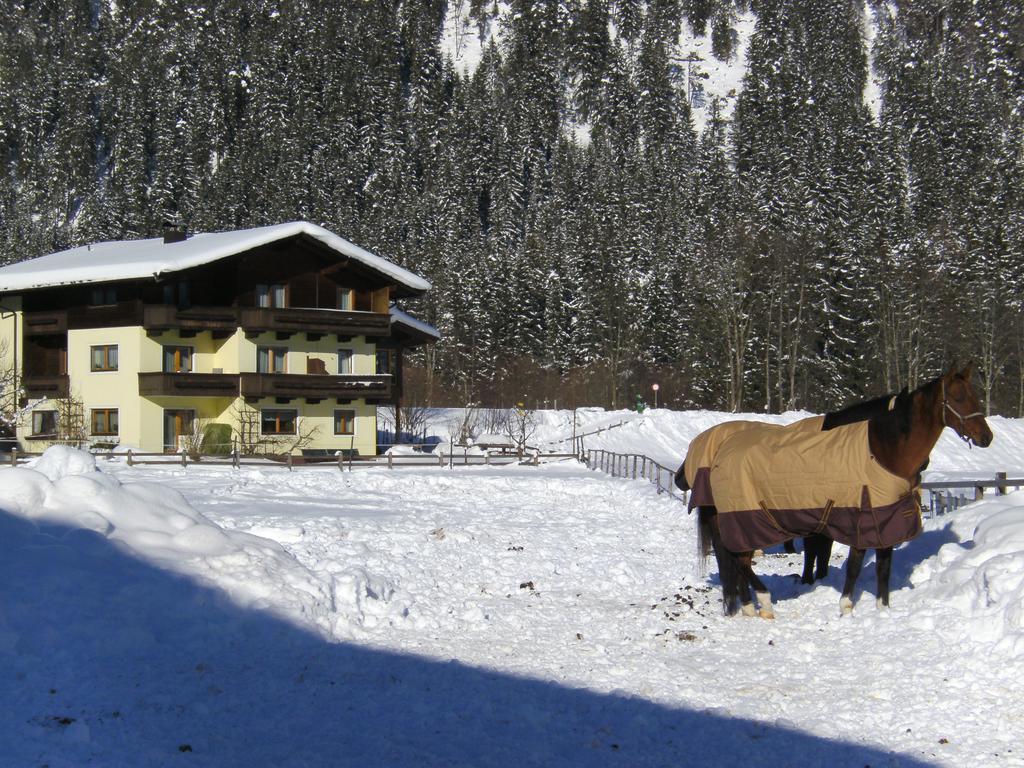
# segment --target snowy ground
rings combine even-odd
[[[795,582],[799,558],[770,552],[758,565],[777,598],[777,621],[722,617],[714,573],[702,574],[692,517],[647,483],[613,479],[568,462],[530,467],[340,471],[336,468],[138,468],[55,450],[30,469],[0,469],[0,759],[4,766],[735,766],[1024,766],[1019,682],[1024,672],[1024,494],[993,498],[927,522],[925,534],[896,553],[891,610],[876,609],[872,568],[861,577],[864,593],[853,616],[839,619],[838,596],[845,548],[837,546],[829,580],[810,591]],[[645,451],[666,462],[678,461],[691,437],[724,414],[659,412],[576,415],[594,427],[628,419],[630,423],[588,438],[588,446]],[[934,476],[1018,474],[1023,465],[1024,422],[992,418],[996,441],[990,449],[970,451],[948,431],[933,455]],[[545,414],[537,435],[549,440],[571,426],[572,412]]]

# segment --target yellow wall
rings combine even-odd
[[[193,411],[197,419],[237,425],[238,413],[246,407],[240,398],[192,397],[139,397],[137,373],[162,371],[164,346],[188,346],[193,348],[193,371],[207,374],[219,369],[224,373],[255,372],[258,346],[288,347],[288,372],[305,374],[308,356],[323,359],[328,374],[338,373],[338,349],[353,349],[354,374],[375,374],[375,346],[358,337],[339,345],[332,335],[311,343],[301,334],[280,342],[273,332],[249,340],[241,330],[226,339],[214,339],[208,331],[184,339],[178,332],[167,332],[150,338],[140,326],[69,331],[68,368],[71,396],[82,401],[87,435],[91,426],[92,408],[118,408],[119,432],[116,441],[148,453],[163,451],[165,409]],[[299,435],[318,432],[304,447],[337,450],[356,448],[361,455],[376,454],[376,407],[360,399],[340,406],[332,397],[312,405],[299,398],[283,405],[268,397],[249,406],[257,411],[265,408],[297,411]],[[91,371],[91,348],[100,345],[118,346],[118,371]],[[356,410],[355,435],[334,435],[334,410],[343,409]],[[47,444],[31,441],[22,445],[30,450],[40,450]],[[23,440],[31,431],[31,418],[18,433]],[[89,435],[90,442],[107,442],[114,438]],[[56,409],[54,404],[40,403],[39,409]],[[293,438],[282,435],[282,441],[290,442]]]
[[[20,296],[0,296],[0,304],[3,308],[0,312],[0,346],[0,371],[6,371],[13,366],[20,372],[23,345],[15,343],[15,333],[23,328],[22,302]],[[13,359],[16,352],[17,360]]]

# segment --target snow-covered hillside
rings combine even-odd
[[[770,552],[758,565],[776,596],[777,621],[722,617],[716,584],[697,557],[694,524],[683,505],[642,482],[613,479],[568,461],[533,467],[366,469],[349,473],[334,468],[133,467],[54,449],[30,468],[0,468],[0,733],[6,766],[594,766],[763,765],[822,766],[1024,766],[1017,688],[1024,662],[1024,495],[995,497],[925,523],[925,534],[896,552],[891,610],[877,610],[870,567],[853,617],[839,618],[838,599],[844,548],[837,546],[829,579],[810,590],[796,583],[800,557]],[[644,414],[577,412],[577,429],[629,421],[586,440],[674,461],[693,435],[726,415],[655,410]],[[992,418],[995,444],[983,451],[944,437],[932,457],[936,473],[1015,471],[1023,463],[1024,422]],[[537,438],[572,434],[572,412],[542,414]]]

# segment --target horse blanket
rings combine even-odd
[[[771,546],[796,537],[820,533],[842,543],[861,549],[892,546],[915,537],[921,532],[920,494],[910,483],[880,466],[869,451],[867,420],[822,432],[822,417],[817,416],[784,426],[747,421],[727,422],[707,430],[692,441],[682,468],[691,491],[689,506],[714,506],[718,512],[718,524],[723,542],[731,551],[746,551]]]

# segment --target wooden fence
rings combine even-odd
[[[468,451],[469,446],[455,446],[466,448],[463,452],[408,454],[392,454],[363,457],[344,454],[311,457],[286,454],[261,454],[247,455],[234,451],[226,456],[214,455],[190,456],[186,453],[146,453],[129,450],[123,453],[101,452],[92,453],[96,458],[109,460],[124,459],[129,467],[149,465],[186,468],[192,466],[227,466],[238,468],[243,466],[278,467],[292,469],[329,465],[336,465],[338,469],[351,471],[355,468],[376,466],[391,469],[406,467],[502,466],[506,465],[537,466],[544,460],[579,459],[575,454],[561,453],[529,453],[524,455],[496,453],[473,454]],[[13,450],[3,463],[15,466],[43,454],[38,452],[24,452]]]
[[[537,467],[542,461],[572,459],[583,461],[587,467],[618,477],[635,480],[644,479],[656,486],[658,492],[685,502],[688,496],[674,485],[675,468],[666,467],[643,454],[622,454],[600,449],[589,449],[581,453],[543,453],[535,451],[524,455],[496,453],[470,454],[468,446],[454,446],[465,450],[460,454],[456,451],[414,454],[391,454],[373,457],[361,457],[343,453],[333,456],[302,457],[280,454],[242,455],[237,450],[226,456],[207,455],[192,459],[188,454],[140,453],[129,450],[125,453],[95,452],[97,458],[112,460],[124,458],[128,466],[145,465],[174,466],[230,466],[234,468],[245,466],[278,467],[292,469],[313,466],[335,465],[342,471],[360,467],[382,466],[391,469],[411,467],[499,466],[513,464]],[[941,515],[983,498],[987,489],[994,489],[997,495],[1005,495],[1010,488],[1019,489],[1024,486],[1024,478],[1009,478],[1005,472],[996,472],[993,478],[966,479],[947,481],[923,482],[921,488],[927,494],[925,505],[931,516]],[[2,462],[12,466],[17,466],[43,453],[12,450]]]
[[[666,491],[671,497],[686,501],[686,494],[674,486],[674,478],[676,469],[663,466],[649,457],[641,454],[621,454],[599,449],[587,449],[584,454],[584,463],[590,468],[602,471],[612,476],[634,479],[645,479],[655,485],[659,494]]]
[[[686,492],[681,491],[674,485],[674,476],[678,467],[668,468],[642,454],[621,454],[599,449],[590,449],[585,452],[585,462],[588,467],[602,471],[613,476],[636,480],[645,479],[655,485],[659,494],[664,492],[685,502],[687,498]],[[1009,488],[1019,489],[1024,486],[1024,478],[1008,478],[1006,472],[996,472],[993,479],[967,479],[948,481],[922,482],[922,491],[927,493],[924,503],[931,516],[941,515],[983,498],[987,489],[995,489],[996,495],[1005,495]]]

